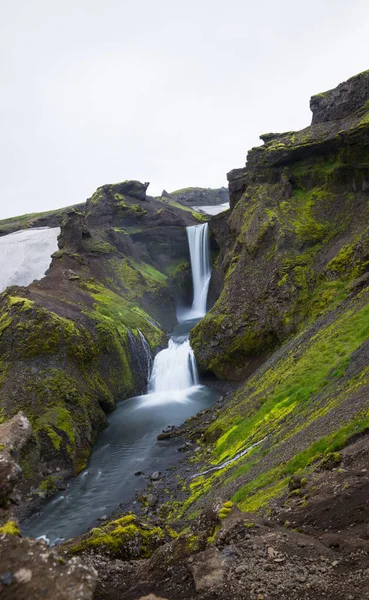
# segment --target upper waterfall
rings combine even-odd
[[[208,223],[187,227],[187,234],[189,246],[193,285],[193,301],[191,309],[186,315],[186,319],[200,318],[206,314],[207,306],[207,298],[211,275],[211,267],[209,241],[208,228]]]

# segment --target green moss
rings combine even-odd
[[[257,441],[257,433],[263,437],[270,432],[274,431],[280,421],[286,418],[297,406],[301,407],[326,386],[329,380],[329,375],[340,367],[347,359],[365,340],[369,334],[369,304],[358,311],[352,310],[348,311],[332,325],[326,327],[317,333],[306,348],[304,353],[296,361],[293,355],[269,371],[268,376],[259,382],[258,388],[254,391],[254,395],[268,392],[264,398],[260,397],[261,405],[255,413],[245,419],[239,418],[234,414],[227,414],[227,421],[232,421],[231,430],[226,432],[216,443],[216,453],[221,461],[234,455],[249,441]],[[222,424],[218,420],[214,427]]]
[[[288,487],[289,477],[292,474],[299,473],[318,460],[324,454],[326,457],[340,449],[346,444],[350,437],[365,430],[369,427],[369,410],[360,414],[354,419],[329,435],[322,437],[315,442],[308,448],[298,453],[285,463],[268,471],[263,473],[258,477],[240,488],[233,497],[233,501],[237,503],[239,507],[246,512],[250,512],[258,510],[269,503],[276,495],[280,495],[286,492]]]
[[[231,510],[232,509],[223,507],[219,512],[218,514],[218,518],[223,519],[227,517],[231,512]]]
[[[9,521],[4,524],[4,525],[0,527],[0,534],[20,536],[21,535],[20,530],[18,524],[14,521]]]
[[[165,536],[164,531],[158,527],[154,527],[141,523],[137,523],[137,518],[133,515],[128,515],[102,527],[94,529],[77,544],[70,548],[70,553],[75,554],[88,550],[108,553],[112,556],[122,558],[145,558],[151,555],[154,549],[160,545]]]
[[[121,355],[126,367],[124,372],[128,375],[130,371],[127,352],[124,348],[128,349],[128,328],[135,333],[139,330],[144,334],[152,349],[160,345],[163,339],[163,332],[153,322],[147,313],[133,302],[123,297],[112,290],[104,286],[93,281],[84,281],[81,285],[88,291],[95,301],[94,310],[88,312],[89,316],[95,319],[100,329],[108,330],[115,338],[117,334],[122,343],[124,339]],[[120,343],[117,339],[116,345]]]
[[[54,476],[50,476],[41,482],[39,486],[39,491],[46,494],[47,495],[49,495],[53,493],[57,490],[56,482],[56,478]]]

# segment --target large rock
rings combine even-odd
[[[91,600],[96,586],[97,574],[93,568],[85,566],[79,558],[68,560],[61,558],[56,551],[49,549],[44,542],[20,538],[16,536],[0,534],[0,588],[1,598],[5,600],[38,600],[42,599],[49,600]]]
[[[369,95],[369,71],[365,71],[340,84],[335,88],[326,92],[312,96],[310,103],[310,107],[313,113],[312,124],[316,124],[345,118],[363,106],[368,99]]]
[[[0,425],[0,523],[9,519],[12,515],[12,511],[13,505],[19,501],[17,486],[22,472],[17,462],[20,452],[32,435],[32,428],[30,423],[23,412],[21,411],[11,419],[1,424]]]

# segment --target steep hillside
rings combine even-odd
[[[211,227],[220,247],[217,278],[225,283],[218,301],[192,333],[191,341],[201,368],[212,371],[220,378],[242,379],[284,341],[305,327],[319,315],[347,296],[360,277],[366,276],[369,257],[369,242],[367,225],[369,178],[369,137],[368,72],[357,76],[336,90],[314,97],[311,102],[314,112],[313,125],[299,132],[261,135],[265,146],[252,149],[248,154],[246,167],[229,172],[231,210],[212,219]],[[344,112],[329,112],[332,102],[346,107]],[[326,104],[328,109],[317,108]],[[355,112],[348,112],[351,105]]]
[[[141,392],[146,384],[148,353],[165,344],[165,334],[175,323],[174,281],[181,282],[188,269],[188,251],[185,227],[204,219],[199,214],[146,197],[146,184],[130,181],[102,187],[87,201],[83,213],[75,208],[65,214],[59,239],[59,247],[45,278],[25,288],[10,287],[0,296],[0,326],[1,378],[0,406],[3,421],[13,416],[18,410],[23,410],[33,426],[33,436],[20,455],[25,478],[24,489],[40,485],[44,492],[52,491],[65,476],[83,469],[98,431],[105,425],[105,413],[114,409],[116,401]]]

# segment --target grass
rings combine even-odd
[[[329,383],[332,377],[336,378],[344,373],[349,363],[349,356],[369,337],[369,305],[365,305],[360,311],[349,310],[333,324],[323,329],[311,339],[305,351],[296,359],[292,355],[280,362],[261,379],[253,395],[261,395],[259,409],[252,415],[234,422],[234,414],[226,416],[232,421],[232,427],[217,442],[215,452],[219,462],[233,455],[247,444],[257,441],[274,430],[280,421],[286,418],[288,414],[309,402],[313,396],[321,392]]]

